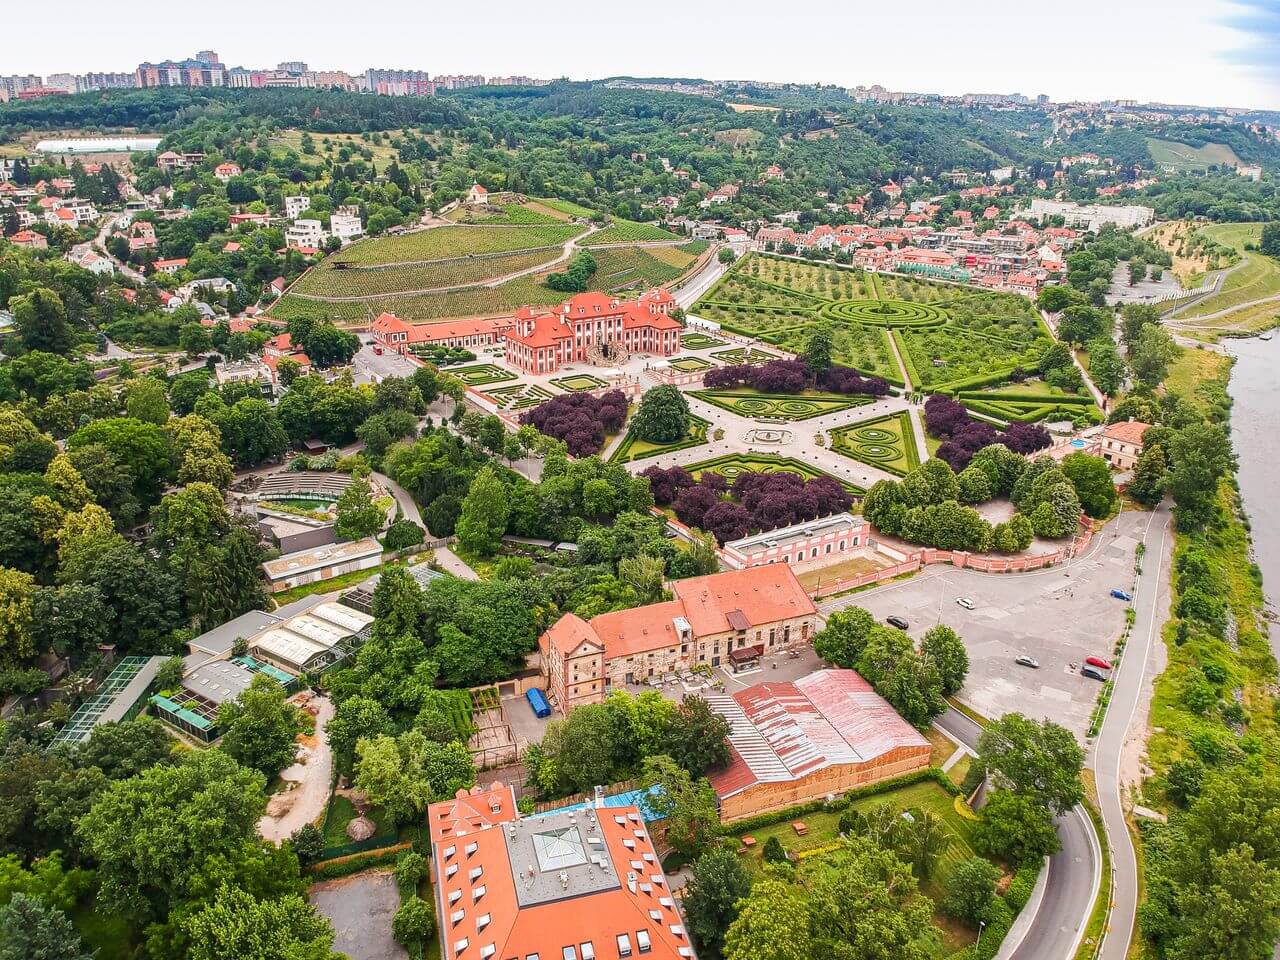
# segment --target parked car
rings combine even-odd
[[[1110,662],[1103,658],[1095,656],[1086,657],[1086,663],[1104,670],[1112,670],[1112,665]]]
[[[1110,593],[1111,597],[1127,602],[1131,602],[1133,598],[1130,593],[1117,588],[1116,589],[1112,589]]]
[[[1028,655],[1019,655],[1015,660],[1016,664],[1027,667],[1037,669],[1040,667],[1038,660]]]
[[[1080,671],[1081,675],[1099,681],[1106,681],[1109,677],[1109,672],[1086,662],[1081,666]]]
[[[887,624],[900,630],[906,631],[909,626],[908,622],[903,618],[896,615],[886,617],[886,622]]]
[[[956,599],[956,603],[960,606],[968,610],[974,610],[974,603],[970,598],[964,597],[960,597]]]

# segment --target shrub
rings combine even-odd
[[[1002,875],[1000,869],[984,858],[972,857],[959,864],[951,873],[946,885],[947,891],[941,905],[944,912],[974,927],[985,918],[996,891],[996,884]]]
[[[425,532],[422,527],[408,519],[402,519],[393,523],[388,529],[384,538],[384,546],[390,550],[402,550],[423,543],[425,538]]]
[[[784,863],[789,861],[785,850],[777,836],[770,836],[766,841],[763,847],[762,856],[765,861],[771,863]]]
[[[392,919],[392,935],[401,945],[417,944],[424,943],[435,935],[435,916],[431,904],[415,895],[403,902]]]
[[[521,415],[521,423],[532,425],[545,435],[564,441],[570,454],[576,457],[587,456],[597,453],[603,445],[606,434],[618,431],[625,420],[628,404],[625,396],[620,390],[612,390],[599,397],[583,392],[557,396]]]
[[[317,862],[323,854],[324,846],[324,838],[320,831],[314,824],[309,823],[302,826],[291,835],[290,844],[302,866]]]

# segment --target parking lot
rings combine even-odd
[[[1062,566],[1025,574],[985,574],[943,565],[930,567],[908,580],[821,603],[823,615],[850,605],[861,606],[881,620],[894,614],[908,620],[910,634],[917,640],[939,621],[953,628],[963,638],[971,660],[968,679],[958,698],[985,716],[998,717],[1015,710],[1031,717],[1053,719],[1083,738],[1098,691],[1099,682],[1080,676],[1079,665],[1091,654],[1108,658],[1123,627],[1126,603],[1108,596],[1112,588],[1131,590],[1134,579],[1134,551],[1152,514],[1125,512],[1095,537],[1086,554]],[[1014,664],[1018,655],[1029,655],[1040,663],[1038,670]],[[962,596],[971,600],[975,609],[967,610],[955,601]]]

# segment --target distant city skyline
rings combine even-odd
[[[4,45],[4,73],[50,74],[131,71],[141,62],[193,57],[198,50],[216,50],[225,65],[270,69],[285,61],[305,61],[312,70],[340,70],[355,74],[374,67],[426,70],[431,74],[523,75],[544,78],[598,79],[611,76],[675,76],[850,86],[880,84],[890,89],[939,94],[998,93],[1046,94],[1054,101],[1111,99],[1280,110],[1280,0],[1213,1],[1188,7],[1150,0],[1123,3],[1080,0],[1068,10],[1041,14],[1011,0],[990,0],[977,11],[934,0],[920,0],[904,18],[893,8],[856,1],[841,8],[779,8],[762,0],[744,0],[729,10],[663,0],[616,10],[583,0],[561,0],[542,7],[497,0],[483,8],[427,5],[385,0],[373,21],[336,0],[315,0],[302,15],[295,5],[225,0],[215,22],[199,7],[170,7],[154,27],[140,32],[128,12],[92,0],[67,0],[57,10],[74,29],[62,31],[56,48],[20,40],[46,32],[48,12],[25,4],[6,15],[13,39]]]

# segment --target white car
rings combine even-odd
[[[967,610],[973,610],[975,605],[972,600],[966,597],[961,597],[956,599],[956,603]]]

